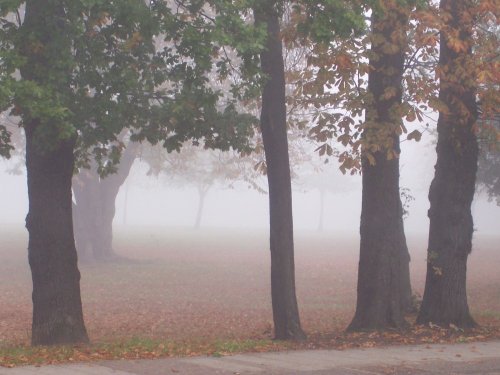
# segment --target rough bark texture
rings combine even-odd
[[[62,137],[56,130],[60,124],[51,122],[45,123],[30,112],[30,108],[22,108],[22,117],[26,135],[26,158],[29,211],[25,221],[29,233],[28,256],[32,274],[33,296],[32,345],[68,344],[89,341],[84,324],[80,292],[80,275],[77,265],[77,255],[74,242],[72,215],[71,182],[74,165],[74,154],[75,138],[70,136]],[[60,36],[65,34],[67,23],[63,5],[57,1],[35,0],[27,0],[24,21],[19,33],[20,37],[18,43],[26,63],[21,70],[22,79],[44,87],[58,90],[57,94],[64,95],[64,91],[69,89],[69,75],[64,59],[68,54],[72,44]],[[42,46],[35,50],[34,45]]]
[[[373,101],[366,111],[366,124],[363,135],[366,143],[362,160],[362,207],[360,233],[361,237],[356,310],[355,315],[348,329],[355,330],[398,328],[405,326],[404,309],[402,299],[405,294],[403,287],[403,277],[408,277],[409,284],[408,251],[404,231],[402,206],[399,187],[399,157],[400,151],[398,129],[401,122],[401,116],[397,110],[402,98],[402,79],[405,57],[407,13],[404,9],[396,8],[385,11],[374,11],[372,15],[372,32],[374,36],[371,50],[373,54],[371,58],[368,89]],[[393,92],[392,96],[383,95],[389,90]],[[382,149],[377,149],[369,146],[375,144]]]
[[[73,180],[73,190],[76,203],[74,206],[75,236],[78,253],[81,259],[86,260],[107,261],[114,260],[118,258],[113,249],[113,221],[115,214],[115,202],[120,188],[128,176],[138,151],[138,145],[133,143],[128,145],[123,154],[117,172],[103,178],[99,176],[95,167],[82,170]]]
[[[33,289],[32,298],[33,302],[32,345],[64,344],[89,341],[84,324],[80,292],[80,275],[77,265],[77,255],[74,242],[72,218],[71,181],[74,164],[73,148],[74,140],[60,142],[49,152],[40,152],[36,141],[35,130],[37,126],[35,121],[25,126],[26,136],[26,158],[29,204],[29,212],[26,219],[26,226],[29,232],[29,243],[28,247],[29,261],[32,273]]]
[[[270,217],[271,282],[273,315],[276,339],[304,339],[305,335],[301,328],[295,289],[295,275],[291,183],[287,135],[285,95],[285,84],[284,67],[280,34],[279,17],[273,6],[273,2],[267,2],[254,12],[256,24],[267,24],[268,37],[266,49],[261,55],[261,64],[263,72],[267,75],[268,80],[264,87],[262,97],[261,128],[266,158],[269,189]]]
[[[437,162],[435,168],[435,175],[431,185],[429,194],[430,206],[429,214],[430,222],[426,284],[421,309],[417,322],[424,323],[432,322],[439,325],[447,326],[451,324],[461,327],[470,327],[475,324],[469,312],[466,291],[466,277],[467,259],[472,247],[473,223],[471,208],[474,193],[477,168],[478,150],[477,140],[473,128],[477,118],[477,111],[474,69],[467,66],[472,52],[471,27],[467,9],[471,7],[471,1],[457,0],[442,0],[440,4],[441,11],[450,14],[441,32],[439,71],[440,75],[440,99],[449,110],[440,113],[438,123]],[[465,49],[459,50],[449,44],[450,37],[459,39]]]

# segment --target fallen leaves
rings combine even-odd
[[[405,330],[397,331],[383,331],[361,332],[348,333],[344,332],[339,332],[327,334],[319,334],[309,338],[309,347],[314,349],[319,348],[349,349],[350,348],[368,348],[377,346],[398,345],[435,344],[458,343],[462,343],[491,340],[500,338],[500,327],[485,327],[472,329],[458,332],[452,329],[438,328],[432,328],[428,326],[418,325]]]
[[[0,366],[10,368],[23,365],[54,364],[68,362],[91,362],[118,359],[153,359],[169,357],[183,357],[207,355],[222,356],[235,353],[248,352],[264,352],[288,349],[292,346],[288,343],[269,340],[246,340],[199,342],[190,341],[176,343],[157,340],[135,338],[130,340],[104,343],[95,343],[90,345],[41,347],[34,347],[24,346],[8,348],[0,348]]]
[[[300,345],[271,341],[272,325],[267,234],[221,233],[167,231],[147,235],[120,234],[116,242],[121,254],[128,257],[141,256],[155,261],[125,264],[85,265],[81,267],[84,316],[93,345],[42,349],[28,347],[31,318],[30,276],[25,254],[25,238],[21,236],[9,246],[0,247],[0,305],[0,365],[5,366],[118,359],[157,358],[168,356],[219,355],[249,351],[268,351],[292,348],[302,349],[329,348],[341,349],[392,345],[482,341],[500,337],[500,300],[496,297],[500,289],[499,258],[497,241],[475,243],[481,251],[472,253],[468,269],[469,300],[473,315],[484,328],[464,332],[459,327],[416,326],[406,331],[344,333],[345,329],[353,315],[355,303],[358,240],[314,235],[296,237],[296,281],[302,324],[310,339]],[[415,291],[422,293],[426,267],[425,239],[420,238],[412,242],[411,237],[408,244],[412,250],[412,280]]]

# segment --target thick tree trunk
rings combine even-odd
[[[280,34],[279,16],[274,8],[274,2],[267,2],[254,12],[256,24],[266,24],[268,33],[268,38],[265,51],[261,53],[261,64],[263,72],[267,75],[268,80],[264,87],[262,97],[261,128],[266,158],[269,189],[270,217],[271,282],[273,315],[276,339],[304,339],[305,335],[301,328],[295,289],[295,276],[293,230],[291,181],[288,150],[286,116],[284,67]]]
[[[31,269],[33,286],[32,298],[33,302],[32,345],[66,344],[89,341],[84,324],[80,291],[80,275],[77,265],[77,256],[73,235],[71,181],[74,165],[75,137],[64,138],[58,130],[63,124],[37,118],[37,112],[31,112],[32,108],[22,107],[22,116],[26,137],[26,159],[29,211],[25,222],[29,233],[28,256]],[[21,70],[22,81],[32,82],[42,88],[58,90],[57,95],[63,96],[65,90],[69,89],[69,72],[65,71],[68,66],[64,61],[71,46],[67,39],[59,37],[65,35],[67,22],[63,4],[57,1],[35,0],[27,0],[25,8],[25,17],[19,33],[18,46],[25,59],[25,64]],[[54,102],[58,102],[59,98],[54,94]],[[39,103],[35,103],[34,108],[38,108]],[[35,49],[34,44],[41,47]]]
[[[461,327],[470,327],[476,325],[469,311],[466,292],[466,277],[467,259],[472,247],[473,223],[471,208],[474,193],[477,168],[478,150],[477,140],[473,128],[477,118],[477,110],[474,68],[468,67],[472,53],[471,20],[468,10],[472,7],[472,1],[460,0],[442,0],[440,5],[441,11],[450,15],[441,31],[439,71],[440,77],[440,100],[447,106],[448,110],[439,114],[438,127],[437,160],[434,179],[431,185],[429,194],[430,206],[429,214],[430,222],[426,284],[421,308],[417,322],[424,323],[432,322],[444,326],[451,324]],[[460,42],[459,49],[449,42],[451,38]]]
[[[401,116],[398,111],[402,98],[402,79],[404,68],[408,11],[395,5],[395,9],[374,10],[372,14],[372,44],[368,90],[372,97],[373,102],[366,110],[366,122],[363,134],[365,142],[362,158],[362,207],[360,233],[361,238],[356,311],[348,330],[400,328],[406,325],[402,298],[404,294],[402,277],[407,275],[409,283],[409,270],[402,257],[408,254],[404,232],[402,206],[399,187],[399,129],[401,122]],[[383,95],[392,90],[393,95]]]
[[[406,249],[400,221],[398,187],[399,171],[397,159],[387,160],[385,155],[376,158],[376,165],[369,165],[365,158],[363,162],[363,194],[362,201],[360,257],[358,275],[357,303],[355,316],[349,327],[350,330],[382,329],[387,328],[400,328],[405,326],[404,313],[402,302],[403,288],[402,281],[403,271],[402,252]]]
[[[77,255],[74,242],[72,217],[71,182],[74,165],[74,139],[59,142],[51,151],[41,152],[35,136],[36,123],[35,121],[25,126],[26,136],[26,158],[29,204],[29,212],[26,219],[26,226],[29,232],[29,263],[32,271],[33,291],[32,296],[33,302],[32,345],[64,344],[89,341],[84,324],[80,292],[80,275],[77,265]]]
[[[99,261],[108,261],[118,258],[113,249],[113,221],[115,214],[115,202],[120,188],[128,176],[138,151],[138,144],[129,144],[124,152],[116,173],[103,178],[100,177],[95,166],[88,170],[82,170],[74,179],[73,190],[76,202],[74,217],[77,230],[75,234],[78,252],[84,256],[86,260],[91,259]]]

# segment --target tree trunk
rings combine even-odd
[[[29,232],[29,262],[32,273],[33,289],[32,298],[33,302],[32,345],[64,344],[89,341],[84,324],[80,292],[80,275],[77,265],[77,255],[74,242],[72,217],[71,182],[74,165],[74,139],[59,142],[49,151],[41,152],[35,134],[37,122],[25,125],[26,137],[26,158],[29,204],[29,212],[26,219],[26,226]]]
[[[411,259],[407,245],[404,229],[403,219],[402,218],[401,228],[399,233],[402,237],[400,242],[404,245],[401,248],[400,256],[401,258],[400,262],[401,277],[400,281],[401,281],[400,291],[401,295],[401,307],[404,313],[415,313],[417,312],[415,304],[413,300],[413,295],[411,286],[410,273],[410,263]],[[402,205],[401,207],[401,212],[403,212]]]
[[[123,225],[127,225],[128,223],[128,196],[129,192],[130,184],[128,181],[125,187],[124,201],[123,206],[123,212],[122,223]]]
[[[319,232],[323,232],[324,226],[324,206],[325,202],[326,190],[324,189],[319,189],[320,193],[320,208],[319,217],[318,230]]]
[[[209,190],[209,188],[201,187],[203,188],[198,188],[198,193],[199,197],[198,206],[195,223],[194,227],[197,231],[200,228],[201,224],[202,216],[204,208],[205,199],[207,194]]]
[[[288,150],[285,95],[285,86],[284,67],[280,34],[279,16],[274,7],[274,2],[264,2],[261,8],[254,10],[256,24],[263,24],[267,26],[268,37],[265,51],[261,53],[261,63],[262,71],[267,75],[268,80],[264,87],[262,96],[261,127],[266,159],[269,190],[270,218],[271,283],[273,315],[276,339],[305,339],[305,335],[301,328],[295,289],[295,277],[293,231],[291,182]]]
[[[402,206],[399,187],[399,166],[400,142],[398,133],[401,123],[401,115],[398,111],[402,98],[402,78],[404,70],[405,49],[407,44],[406,33],[409,10],[394,4],[394,9],[372,10],[372,41],[368,89],[373,101],[366,110],[366,121],[362,136],[365,141],[362,158],[362,207],[360,233],[361,238],[356,311],[348,330],[400,328],[405,326],[403,300],[403,275],[410,272],[406,270],[407,262],[403,262],[403,256],[408,254],[402,216]],[[391,96],[383,95],[389,91],[394,92]]]
[[[101,261],[113,260],[118,257],[113,250],[113,221],[115,214],[115,202],[120,188],[128,176],[138,151],[138,144],[132,143],[125,149],[116,173],[102,178],[97,174],[97,168],[94,164],[90,170],[82,170],[74,179],[73,189],[76,202],[75,219],[77,230],[76,235],[78,252],[85,255],[87,260],[90,252],[94,260]]]
[[[116,256],[116,255],[113,249],[113,221],[116,211],[115,206],[116,198],[118,194],[120,186],[116,184],[116,181],[106,181],[106,177],[100,181],[99,188],[99,200],[100,204],[96,213],[95,221],[97,225],[97,231],[93,237],[92,246],[94,256],[97,261],[104,261],[113,260]]]
[[[90,234],[94,232],[86,227],[88,221],[85,217],[85,213],[83,209],[79,209],[75,203],[72,204],[73,221],[75,244],[80,264],[89,262],[93,259],[92,252],[92,248]]]
[[[73,178],[73,193],[75,200],[73,215],[74,225],[74,232],[76,247],[80,261],[88,262],[94,260],[93,239],[97,234],[99,228],[97,216],[100,209],[99,188],[99,175],[93,170],[84,169]]]
[[[80,291],[80,275],[77,265],[77,256],[73,234],[71,183],[74,165],[75,136],[61,134],[60,127],[68,131],[68,124],[56,123],[57,119],[37,118],[37,113],[48,111],[52,108],[44,108],[39,112],[31,110],[48,104],[35,102],[32,107],[22,107],[22,118],[26,136],[26,160],[29,209],[26,219],[26,227],[29,233],[28,257],[32,275],[33,293],[32,345],[68,344],[89,341],[84,324]],[[67,22],[63,4],[56,1],[36,0],[27,0],[25,8],[25,17],[19,33],[18,47],[25,60],[21,73],[22,80],[37,85],[42,89],[58,91],[51,99],[58,105],[66,90],[70,89],[68,80],[70,75],[64,62],[71,47],[69,39],[60,37],[66,35]]]
[[[451,324],[461,327],[473,327],[475,323],[469,312],[466,290],[466,277],[467,259],[472,247],[473,223],[471,209],[474,193],[477,168],[478,150],[477,140],[473,128],[477,118],[477,111],[474,69],[469,66],[472,53],[472,27],[468,10],[472,7],[472,2],[464,0],[442,0],[440,4],[441,11],[450,15],[445,21],[441,34],[439,67],[440,81],[440,100],[449,110],[440,111],[438,125],[437,162],[435,168],[435,176],[431,185],[429,194],[430,206],[429,213],[430,223],[427,274],[424,295],[417,323],[433,323],[444,326]],[[462,50],[456,47],[457,38],[459,43]],[[449,43],[452,37],[455,43]]]

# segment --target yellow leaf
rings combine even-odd
[[[374,157],[371,153],[368,152],[367,151],[365,155],[369,162],[372,166],[376,164],[376,161]]]

